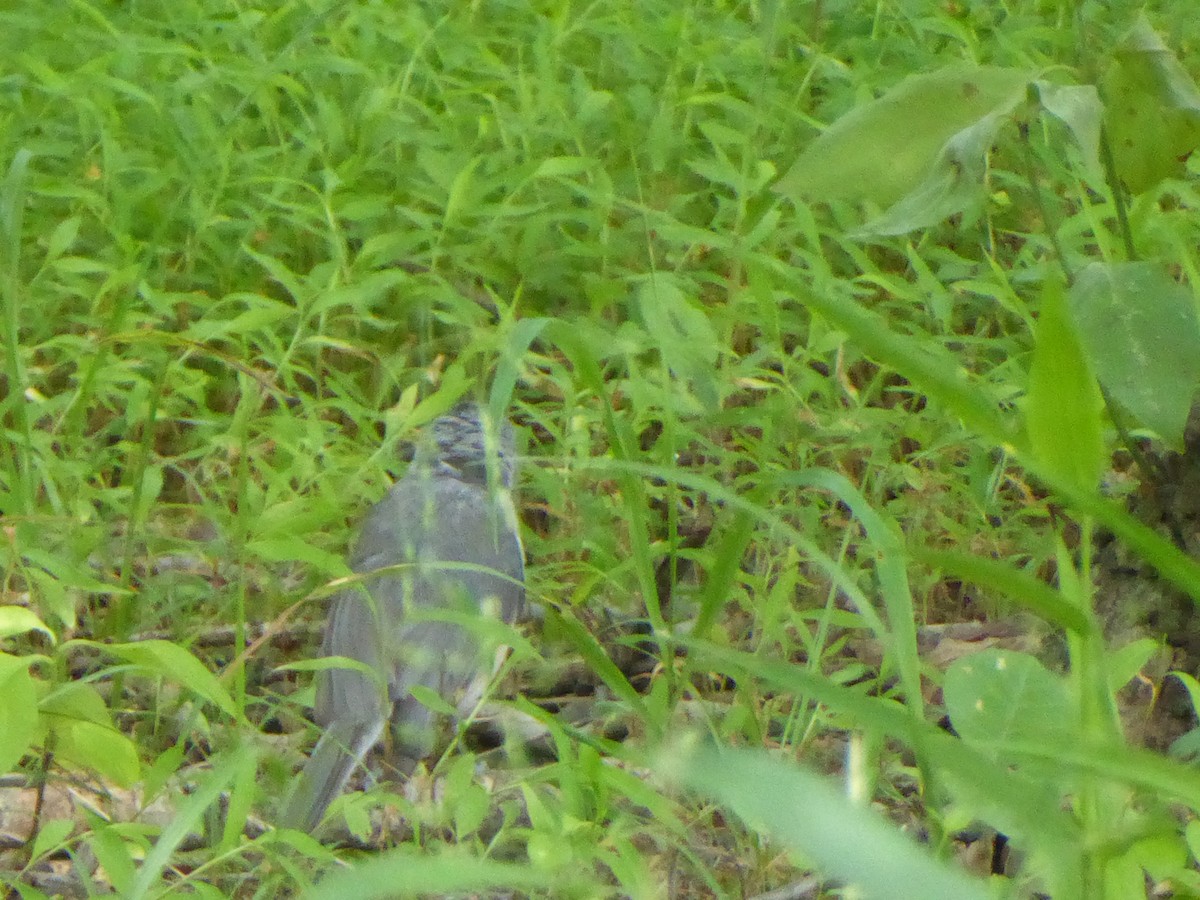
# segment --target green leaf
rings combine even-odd
[[[256,540],[248,543],[247,550],[250,554],[268,562],[301,562],[309,565],[332,578],[348,577],[352,572],[342,557],[312,545],[300,537],[293,536]]]
[[[496,365],[496,370],[489,397],[489,409],[494,419],[498,421],[505,417],[511,405],[513,393],[525,359],[530,347],[551,320],[544,318],[519,319],[508,332],[501,357]]]
[[[99,774],[106,780],[122,787],[130,787],[140,779],[141,770],[137,745],[118,731],[110,724],[103,725],[84,721],[60,722],[54,726],[56,735],[55,754],[61,760],[81,769],[89,769]]]
[[[1002,743],[1042,740],[1054,735],[1063,736],[1073,733],[1073,724],[1076,720],[1062,680],[1045,669],[1037,659],[1027,654],[1007,650],[986,649],[957,660],[946,673],[943,688],[946,708],[955,729],[963,739],[982,748]]]
[[[1200,331],[1191,290],[1177,283],[1161,265],[1147,262],[1093,263],[1080,273],[1069,294],[1071,310],[1084,347],[1100,382],[1111,396],[1142,424],[1156,432],[1169,446],[1182,450],[1186,423],[1200,379]]]
[[[1095,491],[1105,462],[1100,418],[1102,403],[1099,391],[1067,311],[1061,283],[1051,278],[1045,284],[1040,314],[1035,333],[1035,347],[1025,408],[1027,429],[1033,454],[1053,476],[1083,491]]]
[[[1039,102],[1045,111],[1061,121],[1068,129],[1082,152],[1085,164],[1093,171],[1100,172],[1099,146],[1104,108],[1095,85],[1059,85],[1039,80],[1035,86]]]
[[[238,709],[231,696],[218,679],[195,657],[184,648],[164,640],[151,640],[120,644],[109,644],[81,640],[69,642],[66,646],[87,646],[120,658],[157,676],[182,685],[213,704],[233,718],[240,718]]]
[[[913,191],[928,174],[952,137],[993,114],[1001,115],[1013,109],[1023,98],[1031,75],[1021,70],[993,67],[957,66],[908,78],[879,98],[844,115],[803,151],[775,189],[789,197],[807,200],[868,200],[888,206]]]
[[[559,627],[562,633],[616,696],[626,702],[643,719],[649,718],[649,713],[641,696],[611,659],[596,639],[578,620],[569,609],[547,609],[547,619]]]
[[[1187,870],[1188,864],[1188,850],[1183,836],[1178,834],[1158,834],[1141,839],[1132,846],[1129,852],[1140,868],[1148,872],[1155,881],[1163,881]]]
[[[37,693],[34,681],[28,670],[34,659],[0,653],[0,732],[0,774],[9,772],[22,758],[33,742],[39,722]]]
[[[105,701],[92,685],[72,681],[50,692],[40,703],[39,710],[43,722],[54,733],[54,750],[57,757],[72,766],[97,772],[107,780],[127,788],[140,778],[140,763],[136,745],[114,728]]]
[[[573,178],[586,173],[595,168],[597,164],[595,160],[587,157],[567,156],[545,158],[533,173],[532,178]]]
[[[307,900],[338,900],[351,896],[359,899],[405,897],[483,892],[497,888],[515,889],[520,892],[545,891],[550,885],[550,877],[533,867],[478,858],[456,851],[433,855],[407,847],[402,847],[332,873],[302,896]],[[559,896],[572,896],[568,890]]]
[[[11,637],[35,631],[45,634],[52,642],[56,639],[54,634],[42,621],[39,617],[26,607],[11,606],[0,606],[0,639]]]
[[[824,874],[854,885],[863,897],[896,900],[966,900],[990,897],[986,884],[939,860],[873,810],[850,800],[843,789],[802,767],[759,751],[683,744],[660,757],[656,772],[724,805],[753,828],[763,830],[789,848],[814,862]]]
[[[1142,638],[1131,642],[1118,649],[1107,653],[1105,669],[1108,679],[1108,686],[1111,691],[1118,691],[1139,674],[1142,670],[1162,649],[1162,644],[1151,638]]]
[[[1008,109],[986,116],[951,137],[942,148],[919,184],[884,213],[855,233],[856,237],[897,235],[936,224],[952,215],[980,207],[986,197],[985,182],[987,155],[1001,126],[1007,120]]]
[[[443,229],[456,222],[460,209],[469,208],[468,198],[478,194],[476,182],[476,171],[483,162],[483,158],[478,156],[474,158],[455,175],[450,186],[443,216]]]
[[[295,315],[295,307],[258,295],[242,294],[238,298],[246,302],[248,308],[231,319],[213,318],[201,319],[195,322],[183,333],[185,337],[203,343],[222,337],[239,337],[265,330]]]
[[[248,764],[237,768],[233,782],[228,792],[228,800],[222,833],[221,848],[223,852],[235,852],[238,846],[243,840],[247,822],[258,794],[256,790],[258,770],[256,765]]]
[[[1105,122],[1119,176],[1134,194],[1149,189],[1163,179],[1183,176],[1186,159],[1200,144],[1200,92],[1191,77],[1142,14],[1117,47],[1111,63],[1102,80],[1105,109]]]
[[[1036,613],[1051,623],[1081,634],[1091,633],[1095,627],[1090,618],[1063,597],[1061,593],[1033,575],[1015,568],[1009,562],[981,557],[959,551],[938,551],[919,546],[911,546],[908,553],[917,561],[960,579],[1000,591],[1010,600]]]
[[[378,667],[370,665],[359,660],[341,656],[322,656],[315,659],[304,659],[278,666],[274,671],[280,672],[285,671],[317,672],[336,669],[345,669],[357,672],[365,676],[373,682],[382,695],[387,690],[386,676]]]
[[[833,684],[825,677],[789,662],[770,660],[700,642],[688,644],[700,664],[743,680],[758,677],[772,687],[820,703],[857,726],[893,737],[921,751],[936,767],[939,778],[952,785],[956,796],[1014,839],[1019,836],[1028,846],[1040,848],[1047,862],[1047,878],[1060,886],[1077,882],[1082,835],[1075,819],[1061,807],[1061,796],[997,763],[967,743],[914,716],[899,704],[864,695],[860,690]]]
[[[136,874],[136,866],[131,850],[118,827],[105,823],[96,823],[88,836],[88,844],[95,856],[98,863],[103,867],[105,875],[119,895],[127,896]]]
[[[35,838],[29,858],[34,862],[38,861],[43,855],[61,848],[75,829],[75,822],[70,819],[52,819],[42,823]]]
[[[438,691],[420,684],[413,684],[410,689],[411,696],[424,706],[442,715],[451,716],[455,714],[455,707],[446,700]]]
[[[695,392],[702,405],[711,410],[718,408],[719,399],[714,373],[720,346],[717,335],[704,310],[690,302],[674,277],[662,274],[655,274],[643,282],[638,293],[638,306],[648,334],[656,342],[665,363],[675,377],[686,381]]]
[[[53,230],[48,240],[45,262],[50,262],[61,256],[71,248],[77,238],[82,219],[78,216],[71,216],[60,222]]]

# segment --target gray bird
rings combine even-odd
[[[391,722],[393,761],[405,773],[434,749],[433,712],[410,694],[415,685],[432,689],[463,713],[464,694],[472,682],[493,673],[475,634],[453,622],[421,617],[421,612],[438,611],[496,615],[510,624],[522,613],[525,599],[523,551],[510,492],[516,471],[512,423],[492,423],[484,410],[472,403],[462,403],[432,423],[407,473],[368,514],[350,561],[355,573],[368,573],[400,565],[334,596],[320,654],[359,660],[375,677],[355,668],[330,668],[318,672],[315,717],[324,730],[282,814],[281,825],[312,831]]]

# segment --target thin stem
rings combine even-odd
[[[1058,227],[1045,201],[1036,177],[1032,151],[1029,139],[1028,125],[1023,123],[1019,129],[1022,151],[1022,160],[1025,169],[1024,173],[1032,194],[1034,202],[1043,223],[1054,254],[1068,284],[1073,281],[1073,276],[1067,264],[1065,252],[1058,238]]]
[[[1136,261],[1138,257],[1128,217],[1124,188],[1117,174],[1115,159],[1106,129],[1102,125],[1100,135],[1100,155],[1105,174],[1105,178],[1112,194],[1119,230],[1124,243],[1126,255],[1129,261]]]

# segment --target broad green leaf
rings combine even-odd
[[[82,721],[100,725],[111,726],[110,712],[103,698],[91,684],[71,680],[48,691],[39,704],[41,714],[56,719],[50,723],[52,727],[57,727],[60,720]]]
[[[888,206],[913,191],[929,173],[935,161],[953,136],[991,115],[1011,111],[1024,97],[1031,75],[1023,70],[992,67],[957,66],[908,78],[879,98],[844,115],[803,151],[791,169],[779,182],[776,190],[791,197],[809,200],[869,200]]]
[[[1152,187],[1164,178],[1183,176],[1186,158],[1200,145],[1200,92],[1191,77],[1144,17],[1140,17],[1115,50],[1112,61],[1102,80],[1105,103],[1105,122],[1119,176],[1133,193],[1139,193]]]
[[[74,830],[76,823],[70,819],[52,819],[41,823],[30,853],[30,859],[35,862],[47,853],[60,848],[68,839]]]
[[[7,773],[17,764],[33,742],[39,722],[37,693],[34,680],[28,671],[33,659],[0,653],[0,774]]]
[[[1106,860],[1103,869],[1103,896],[1118,898],[1135,898],[1145,893],[1145,873],[1140,863],[1130,851]]]
[[[76,767],[93,770],[107,781],[122,787],[130,787],[139,780],[141,771],[136,744],[119,732],[111,724],[103,725],[85,721],[59,722],[55,726],[55,755],[63,762]]]
[[[530,347],[551,320],[544,318],[520,319],[512,324],[508,332],[502,355],[496,366],[496,370],[489,397],[489,409],[494,419],[498,421],[507,415],[518,378],[524,367],[524,361]]]
[[[268,562],[303,562],[333,578],[347,577],[352,573],[346,562],[341,556],[314,546],[300,537],[291,536],[250,541],[246,550],[252,555]]]
[[[140,777],[140,763],[136,745],[113,726],[110,714],[104,700],[92,685],[78,682],[70,682],[59,687],[44,697],[38,708],[44,725],[52,731],[54,751],[58,758],[72,766],[97,772],[107,780],[123,787],[131,786]]]
[[[423,685],[415,684],[410,689],[411,696],[424,706],[442,715],[451,716],[455,715],[455,706],[451,704],[437,691]]]
[[[11,606],[0,606],[0,639],[11,637],[34,631],[43,632],[52,642],[56,639],[54,634],[35,613],[25,607]]]
[[[456,222],[460,209],[469,208],[468,198],[478,195],[476,173],[483,161],[482,157],[478,156],[473,159],[456,174],[450,186],[443,216],[443,228]]]
[[[185,649],[168,641],[160,640],[150,640],[119,644],[108,644],[82,640],[72,642],[68,645],[87,646],[120,658],[153,674],[183,686],[212,703],[232,717],[239,718],[238,709],[229,693],[217,678],[195,657]]]
[[[118,895],[127,896],[135,878],[136,868],[131,846],[127,843],[119,827],[105,823],[96,823],[86,838],[89,847],[95,855],[97,863],[104,869],[105,876],[112,885]]]
[[[1085,164],[1093,171],[1100,172],[1099,147],[1104,108],[1095,85],[1060,85],[1038,80],[1035,85],[1040,103],[1044,110],[1062,122],[1068,129],[1082,152]]]
[[[706,409],[715,409],[720,401],[713,372],[721,346],[717,335],[704,310],[690,302],[674,278],[668,275],[657,274],[644,281],[638,293],[639,309],[648,334],[657,344],[664,361],[674,376],[686,382]]]
[[[240,337],[267,329],[296,314],[294,306],[263,297],[244,294],[240,298],[247,303],[248,308],[231,319],[215,318],[204,318],[195,322],[183,333],[185,337],[203,343],[222,337]]]
[[[82,220],[79,216],[72,216],[63,220],[55,227],[48,240],[45,261],[50,262],[61,256],[71,248],[77,238]]]
[[[1142,670],[1162,649],[1162,644],[1151,638],[1142,638],[1126,644],[1122,647],[1108,652],[1106,661],[1105,670],[1108,677],[1108,687],[1114,692],[1119,690],[1139,674]]]
[[[596,167],[596,161],[590,157],[568,156],[559,156],[545,159],[539,164],[532,177],[537,178],[572,178],[585,173]]]
[[[1200,328],[1191,291],[1174,280],[1161,265],[1147,262],[1093,263],[1082,271],[1069,292],[1070,306],[1080,338],[1101,384],[1118,403],[1141,423],[1156,432],[1169,446],[1182,450],[1184,429],[1200,379]]]
[[[1055,477],[1083,491],[1094,491],[1106,460],[1100,418],[1102,403],[1096,382],[1068,314],[1061,284],[1051,278],[1046,282],[1035,337],[1035,347],[1025,408],[1027,429],[1033,454],[1040,464]]]
[[[987,155],[1007,115],[1007,110],[989,114],[951,137],[942,148],[921,183],[885,212],[858,231],[855,236],[883,236],[896,235],[934,225],[952,215],[978,208],[986,198],[985,181]]]
[[[1180,834],[1158,834],[1141,839],[1130,848],[1129,852],[1139,865],[1158,882],[1174,876],[1188,867],[1188,852],[1185,838]]]
[[[1200,859],[1200,820],[1193,819],[1187,823],[1185,830],[1185,837],[1193,856]]]
[[[684,744],[661,756],[655,771],[726,807],[753,828],[764,831],[785,846],[813,861],[823,873],[854,886],[861,897],[894,900],[966,900],[990,897],[987,886],[944,860],[939,860],[872,809],[856,803],[829,780],[791,762],[758,751]]]
[[[1076,720],[1063,680],[1046,670],[1037,659],[1027,654],[1007,650],[986,649],[957,660],[946,673],[943,688],[946,708],[955,729],[963,739],[982,748],[1004,743],[1036,740],[1071,733]]]
[[[980,816],[1016,839],[1019,835],[1027,846],[1039,848],[1044,854],[1058,886],[1073,884],[1078,870],[1081,835],[1077,822],[1061,807],[1061,795],[998,764],[962,740],[953,737],[931,723],[918,720],[899,704],[863,694],[860,690],[832,684],[826,677],[791,663],[750,656],[710,644],[688,643],[700,664],[743,680],[759,678],[777,690],[787,691],[821,704],[858,727],[891,736],[917,749],[936,765],[939,778],[950,784],[961,801],[969,804]]]

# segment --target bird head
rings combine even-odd
[[[504,488],[511,488],[514,479],[516,459],[514,429],[508,420],[494,421],[485,407],[469,401],[460,403],[432,423],[432,437],[429,448],[417,457],[420,461],[422,455],[431,463],[436,473],[474,483],[487,484],[489,464],[494,464],[499,482]]]

